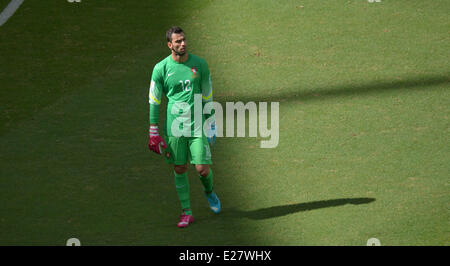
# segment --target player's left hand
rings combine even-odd
[[[216,132],[216,127],[215,122],[212,122],[209,127],[207,134],[207,138],[210,145],[213,146],[215,142],[217,131]]]

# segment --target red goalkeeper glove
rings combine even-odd
[[[158,133],[158,126],[155,126],[151,125],[149,131],[149,141],[148,145],[149,149],[153,151],[158,154],[162,154],[163,150],[167,148],[167,146],[163,138],[160,137]]]

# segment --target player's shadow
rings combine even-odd
[[[230,211],[232,216],[248,218],[254,220],[259,220],[272,218],[279,217],[295,213],[325,208],[340,206],[348,204],[358,205],[363,204],[368,204],[376,200],[373,198],[340,198],[342,199],[337,199],[317,201],[302,203],[288,205],[284,205],[276,206],[249,211],[234,210]]]

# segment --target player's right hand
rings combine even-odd
[[[149,140],[148,145],[149,149],[158,154],[162,154],[163,153],[163,149],[165,149],[168,147],[167,146],[163,138],[160,137],[158,131],[158,127],[156,126],[150,126],[149,133]]]

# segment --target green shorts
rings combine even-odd
[[[206,137],[165,137],[167,148],[164,153],[167,163],[178,165],[185,165],[189,160],[191,164],[212,164],[211,158],[211,154],[209,144]],[[165,153],[169,152],[169,158]]]

